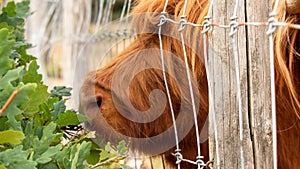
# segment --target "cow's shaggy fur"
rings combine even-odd
[[[160,64],[160,57],[153,56],[160,56],[159,50],[148,52],[139,52],[145,49],[159,49],[159,44],[157,23],[159,22],[159,14],[163,9],[164,1],[160,0],[139,0],[133,10],[133,26],[140,32],[144,32],[143,34],[139,34],[132,44],[128,47],[105,67],[89,74],[82,87],[81,92],[81,112],[90,117],[89,127],[98,132],[100,136],[104,136],[112,141],[125,138],[116,133],[136,138],[150,138],[164,132],[173,125],[168,103],[163,113],[154,121],[147,123],[137,123],[129,120],[119,113],[120,110],[128,116],[132,115],[127,103],[118,96],[121,93],[114,93],[111,87],[113,77],[116,70],[120,68],[125,59],[130,65],[121,67],[116,84],[128,79],[128,74],[135,71],[136,65],[143,66],[148,66],[147,59],[142,62],[135,62],[136,56],[140,57],[149,58],[149,62]],[[278,166],[282,169],[284,168],[295,169],[300,166],[300,122],[299,118],[300,112],[299,100],[300,86],[300,61],[299,57],[300,45],[300,36],[298,30],[285,27],[281,27],[276,31],[274,40],[275,50],[276,93],[278,147]],[[150,107],[149,94],[155,89],[159,89],[165,92],[165,88],[162,71],[157,69],[148,69],[141,72],[134,77],[130,83],[129,96],[128,98],[133,106],[140,111],[147,111]],[[199,130],[206,130],[204,125],[208,112],[208,89],[204,64],[203,59],[202,52],[193,51],[187,47],[188,64],[195,82],[194,89],[199,91],[199,95],[197,100],[199,107],[198,114]],[[187,21],[195,23],[202,23],[208,9],[208,0],[189,0],[186,13],[186,17]],[[280,1],[278,20],[290,23],[299,23],[300,17],[299,11],[300,6],[294,7],[299,3],[287,3]],[[189,95],[184,96],[174,78],[167,77],[175,113],[177,117],[181,109],[180,104],[184,102],[191,105]],[[194,126],[180,143],[181,151],[184,157],[193,160],[197,157],[195,133]],[[175,38],[163,35],[162,39],[164,50],[172,53],[183,60],[183,52],[181,43]],[[134,151],[142,151],[142,153],[147,154],[154,152],[168,140],[159,140],[159,142],[142,145],[137,141],[126,140],[131,143],[130,148]],[[178,19],[182,15],[183,11],[184,0],[169,0],[167,8],[167,13]],[[186,41],[189,41],[191,46],[197,45],[197,50],[203,51],[203,46],[201,42],[201,34],[193,33],[195,28],[187,27],[184,32],[185,32]],[[170,168],[174,167],[175,158],[170,153],[174,152],[174,147],[164,153],[165,157]],[[205,157],[204,161],[208,161],[208,141],[201,143],[201,153]],[[170,26],[166,24],[163,29],[171,32],[178,33],[178,27]],[[189,164],[182,162],[182,168],[193,168]],[[176,66],[167,68],[170,70],[176,72]],[[185,111],[192,111],[190,106],[184,108]],[[147,15],[137,16],[137,14],[147,13]],[[96,101],[88,98],[96,96]],[[180,131],[185,126],[178,126]],[[116,100],[118,103],[119,108],[116,108]],[[173,62],[167,59],[166,62]],[[170,140],[175,139],[171,136]],[[187,120],[192,120],[187,117]]]

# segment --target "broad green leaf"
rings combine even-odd
[[[9,32],[8,29],[4,28],[0,30],[0,66],[0,77],[4,74],[10,69],[13,67],[13,59],[12,61],[9,57],[11,53],[14,43],[14,41],[13,40],[9,40],[8,35]]]
[[[80,124],[79,123],[79,119],[78,121],[77,114],[74,112],[69,110],[64,113],[60,113],[58,116],[58,118],[56,122],[56,123],[61,126],[76,125]]]
[[[25,84],[28,83],[40,83],[42,79],[42,75],[38,74],[37,71],[39,67],[37,64],[36,60],[32,61],[29,67],[28,71],[23,77],[23,81]]]
[[[24,23],[24,19],[19,17],[12,17],[8,16],[8,13],[4,12],[6,13],[2,13],[0,16],[0,22],[7,22],[9,26],[10,25],[16,27],[18,26],[23,27]]]
[[[0,152],[0,164],[8,169],[30,169],[36,169],[36,167],[37,163],[31,160],[28,160],[29,152],[30,151],[24,151],[22,146],[17,146],[17,147]]]
[[[11,17],[15,16],[16,14],[16,6],[14,2],[12,1],[10,2],[8,2],[6,6],[6,8],[5,6],[2,10],[3,12],[7,12],[8,16]]]
[[[85,141],[80,144],[77,144],[72,147],[71,154],[70,156],[72,160],[71,169],[79,169],[84,168],[83,162],[85,161],[85,160],[89,155],[91,148],[92,145],[91,142],[87,142]]]
[[[16,4],[16,16],[24,18],[28,17],[30,14],[29,0],[24,0]]]
[[[59,113],[61,113],[65,112],[66,108],[64,101],[65,100],[60,100],[59,102],[55,103],[54,104],[54,110],[52,112],[53,116],[53,120],[57,120]]]
[[[17,48],[14,54],[16,56],[9,56],[12,58],[17,58],[19,59],[18,62],[20,65],[26,65],[32,61],[35,61],[37,58],[31,55],[27,54],[26,49],[28,46],[28,44],[24,43],[20,43],[16,42],[15,44],[15,48]]]
[[[8,71],[5,75],[5,76],[0,79],[0,91],[6,88],[7,90],[7,88],[11,88],[13,87],[11,83],[13,82],[11,81],[17,80],[20,76],[20,74],[24,67],[18,67],[18,68],[11,70]],[[0,97],[0,102],[1,100],[1,95]]]
[[[19,108],[19,106],[25,103],[29,100],[29,96],[33,94],[35,90],[37,85],[33,83],[30,83],[25,85],[21,83],[20,83],[18,87],[16,87],[16,88],[19,92],[10,104],[7,109],[4,113],[4,115],[6,115],[8,119],[7,123],[9,123],[11,127],[9,128],[15,130],[20,130],[21,132],[21,122],[20,124],[21,119],[17,119],[18,116],[21,116],[21,111]],[[10,88],[11,89],[7,89],[12,92],[13,90]]]
[[[87,122],[89,120],[88,117],[82,114],[76,114],[78,119],[80,123],[85,122]]]
[[[0,169],[7,169],[7,168],[1,165],[0,164]]]
[[[104,150],[102,150],[100,154],[100,160],[101,162],[106,160],[110,158],[110,153],[108,151]]]
[[[20,144],[21,142],[25,137],[23,133],[23,132],[11,130],[8,130],[0,132],[0,144],[8,143],[13,144]]]
[[[8,32],[11,33],[14,29],[14,27],[9,25],[5,22],[1,22],[3,23],[0,23],[0,29],[6,28],[7,30],[8,28]]]
[[[64,166],[62,168],[68,169],[68,167],[69,169],[71,165],[71,161],[69,161],[70,151],[70,146],[66,147],[64,147],[61,151],[57,152],[54,157],[55,158],[55,162],[56,160],[58,164],[59,163],[60,166]]]
[[[88,163],[94,165],[99,162],[100,156],[100,151],[98,150],[92,150],[91,149],[90,154],[87,158],[88,159],[86,159]]]
[[[56,130],[57,126],[55,123],[52,122],[43,128],[43,134],[41,139],[40,140],[36,140],[34,141],[35,151],[36,154],[35,158],[39,158],[39,155],[42,154],[47,151],[47,150],[51,144],[58,141],[59,143],[58,137],[59,139],[62,135],[62,133],[55,134],[54,131]]]
[[[40,155],[40,157],[35,160],[37,162],[41,164],[43,164],[47,163],[51,161],[53,156],[58,152],[59,152],[62,147],[61,143],[60,145],[59,143],[58,145],[53,147],[49,147],[49,149],[47,151]]]
[[[40,84],[38,84],[36,89],[34,93],[33,94],[29,96],[29,100],[21,106],[22,111],[26,118],[27,117],[32,117],[34,114],[35,113],[39,111],[39,105],[47,101],[50,95],[47,91],[47,86]]]

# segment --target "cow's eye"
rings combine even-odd
[[[96,104],[97,102],[98,107],[100,107],[102,103],[102,99],[100,98],[98,98]]]

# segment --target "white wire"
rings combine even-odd
[[[165,66],[164,56],[163,51],[163,47],[161,33],[162,26],[163,24],[161,19],[161,23],[159,25],[158,35],[159,39],[160,49],[161,60],[162,68],[163,73],[164,81],[165,86],[168,99],[170,109],[173,123],[175,138],[176,150],[177,164],[177,168],[180,169],[180,163],[181,161],[180,156],[182,159],[181,153],[180,155],[180,150],[179,143],[178,134],[176,122],[174,110],[172,102],[171,93],[170,95],[169,87],[167,81]],[[168,2],[168,0],[166,0],[164,8],[162,14],[161,12],[161,17],[164,16]]]
[[[237,15],[237,14],[239,3],[238,4],[239,0],[235,0],[235,4],[233,16],[234,17],[238,16]]]
[[[166,0],[165,3],[163,10],[163,14],[164,12],[165,14],[166,10],[168,4],[168,0]]]
[[[164,79],[165,86],[168,99],[169,105],[171,111],[172,119],[174,127],[175,141],[176,145],[176,149],[178,150],[180,149],[179,146],[178,134],[176,122],[175,115],[172,103],[171,95],[170,94],[169,87],[167,81],[165,66],[163,50],[162,40],[161,35],[161,26],[159,26],[159,31],[158,33],[160,45],[160,51],[162,66],[163,75]],[[178,169],[180,169],[180,162],[178,165]]]
[[[277,169],[277,133],[276,116],[276,103],[275,84],[275,77],[274,58],[274,52],[273,35],[274,31],[275,33],[276,27],[274,27],[273,23],[270,22],[273,22],[269,20],[269,29],[267,33],[269,35],[270,51],[270,68],[271,86],[271,101],[272,123],[272,132],[273,150],[273,165],[274,169]],[[272,19],[272,16],[271,17]]]
[[[207,16],[205,17],[210,18],[212,15],[212,10],[214,2],[213,0],[210,0],[210,2]]]
[[[128,19],[130,18],[128,18],[131,6],[132,0],[129,0],[127,6],[127,12],[126,17],[127,15],[125,23],[125,29],[129,28],[128,27],[128,21],[129,23]]]
[[[203,38],[204,56],[205,66],[207,77],[208,89],[209,103],[210,109],[209,114],[212,113],[213,129],[214,131],[216,156],[217,165],[217,169],[220,169],[221,165],[220,164],[219,143],[218,138],[218,132],[216,118],[215,106],[212,88],[211,86],[211,82],[208,64],[207,38],[206,32],[207,33],[210,29],[210,22],[209,20],[211,19],[214,1],[212,0],[210,0],[210,2],[208,12],[206,16],[204,17],[205,19],[202,25],[203,25],[203,32],[202,30]]]
[[[280,0],[276,0],[274,6],[273,11],[272,9],[271,15],[276,15],[278,7],[279,7],[279,4]]]
[[[272,12],[270,13],[270,17],[268,21],[269,28],[267,32],[267,35],[269,35],[270,55],[270,67],[271,93],[271,100],[272,124],[272,131],[273,151],[273,168],[276,169],[277,169],[277,133],[276,114],[276,102],[275,83],[275,77],[274,58],[274,53],[273,34],[277,28],[276,23],[279,23],[275,17],[277,13],[277,11],[279,4],[279,0],[276,0]]]
[[[98,17],[96,22],[95,31],[96,32],[99,27],[100,24],[102,19],[103,19],[102,16],[103,12],[104,0],[100,0],[99,5],[99,10]]]
[[[120,17],[120,19],[118,25],[117,30],[120,30],[121,24],[123,20],[125,12],[127,5],[126,5],[128,0],[124,0],[124,3]]]
[[[212,117],[213,125],[214,132],[216,148],[216,153],[217,169],[220,169],[220,162],[219,147],[218,136],[218,132],[216,120],[216,117],[214,100],[212,92],[211,82],[208,65],[208,60],[207,43],[207,36],[205,32],[203,34],[203,38],[204,54],[204,58],[206,71],[207,77],[208,87],[209,103],[211,112],[209,112],[209,114],[212,113]]]
[[[188,0],[185,0],[183,11],[180,22],[181,24],[181,28],[179,29],[182,45],[184,57],[185,64],[189,87],[191,100],[192,102],[192,107],[193,111],[196,134],[197,146],[197,151],[198,155],[196,159],[197,161],[198,169],[202,169],[204,166],[201,165],[205,163],[200,159],[202,158],[201,154],[200,143],[200,138],[198,124],[197,116],[197,112],[195,104],[194,94],[193,89],[191,78],[190,71],[188,63],[187,54],[186,50],[184,37],[183,32],[183,30],[185,26],[184,24],[186,24],[185,16],[188,2]]]

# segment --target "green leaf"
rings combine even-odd
[[[18,146],[13,149],[9,149],[0,153],[0,164],[8,169],[30,169],[36,169],[36,167],[37,163],[31,160],[29,160],[27,159],[29,155],[29,151],[25,151],[21,150],[24,148],[22,146]]]
[[[40,157],[35,160],[37,162],[41,164],[43,164],[47,163],[51,161],[53,156],[58,152],[59,152],[62,147],[62,145],[60,144],[56,145],[58,146],[53,147],[49,147],[49,149],[47,151],[40,155]]]
[[[42,154],[47,151],[51,144],[58,141],[58,142],[61,141],[57,138],[60,138],[62,135],[62,133],[54,134],[55,129],[56,131],[57,126],[53,121],[43,128],[43,134],[41,139],[40,140],[36,140],[34,141],[35,151],[35,158],[39,158],[39,155]]]
[[[9,25],[5,22],[1,22],[3,23],[0,23],[0,29],[6,28],[6,30],[7,28],[9,33],[13,32],[14,28],[14,27]]]
[[[12,56],[11,54],[11,59],[12,57],[15,58],[19,58],[18,63],[21,65],[26,65],[32,61],[36,60],[36,57],[35,57],[31,55],[27,54],[26,49],[28,46],[28,44],[24,43],[15,43],[15,48],[17,48],[14,54],[16,56]]]
[[[33,61],[32,61],[29,67],[28,72],[24,75],[23,80],[23,81],[25,84],[28,83],[40,83],[42,79],[42,75],[38,74],[37,71],[39,67],[37,64],[36,60],[35,60]]]
[[[0,169],[7,169],[7,168],[1,165],[0,164]]]
[[[70,156],[72,160],[71,167],[71,169],[79,169],[84,168],[83,162],[85,161],[85,160],[89,155],[91,148],[92,145],[91,142],[87,142],[85,141],[80,144],[75,144],[77,145],[72,146],[71,154]]]
[[[53,90],[51,90],[51,97],[55,97],[62,98],[64,96],[71,96],[71,92],[72,88],[67,87],[63,86],[55,86]]]
[[[11,130],[8,130],[0,132],[0,144],[8,143],[13,144],[20,144],[21,142],[25,137],[23,133],[23,132]]]
[[[65,103],[64,105],[64,100],[60,100],[59,102],[55,103],[54,104],[54,110],[52,112],[53,116],[53,120],[57,120],[59,113],[61,113],[65,112],[66,108]]]
[[[125,154],[127,152],[126,143],[123,139],[122,141],[120,141],[117,147],[117,149],[118,153],[123,154]]]
[[[54,158],[57,163],[60,163],[58,164],[63,167],[60,168],[64,168],[66,169],[70,168],[71,164],[72,163],[68,160],[70,155],[70,147],[68,146],[69,147],[64,147],[61,151],[57,152],[53,158]]]
[[[16,4],[16,16],[24,18],[28,17],[30,14],[30,5],[29,7],[30,3],[29,0],[24,0]]]
[[[79,123],[79,119],[78,121],[77,114],[74,112],[69,110],[64,113],[60,113],[58,116],[58,118],[56,122],[56,123],[61,126],[76,125],[80,124]]]
[[[29,100],[21,106],[21,108],[25,117],[31,117],[36,113],[39,111],[39,105],[47,101],[50,96],[50,95],[47,91],[47,86],[40,84],[38,84],[36,89],[34,93],[33,94],[29,96]]]
[[[11,81],[17,80],[20,76],[20,74],[23,69],[23,67],[18,67],[18,68],[11,70],[8,71],[5,75],[5,76],[0,79],[0,91],[6,88],[6,89],[12,87],[13,87],[11,83],[13,82]],[[1,101],[1,96],[0,99]]]
[[[7,98],[11,95],[13,91],[17,90],[19,91],[18,93],[10,104],[6,110],[3,115],[7,116],[8,120],[7,122],[10,126],[10,129],[17,130],[21,131],[21,122],[20,124],[21,118],[20,120],[21,114],[20,105],[24,104],[25,103],[29,100],[29,96],[33,94],[35,90],[37,85],[32,83],[27,84],[25,85],[21,83],[18,83],[20,84],[16,87],[15,88],[10,85],[10,87],[6,90],[0,93],[0,100],[4,99],[7,100]]]
[[[78,121],[79,119],[79,123],[86,122],[89,120],[88,117],[82,114],[76,114],[77,116]]]
[[[101,162],[106,160],[110,158],[110,153],[108,151],[104,150],[102,150],[100,154],[100,160]]]
[[[0,116],[0,125],[1,123],[0,127],[0,131],[3,131],[8,129],[10,128],[6,125],[5,124],[7,121],[8,120],[7,117]]]
[[[10,1],[12,2],[8,2],[6,8],[5,6],[2,10],[3,12],[7,12],[8,16],[11,17],[15,16],[16,14],[16,6],[14,2],[15,1]]]
[[[8,14],[6,11],[4,14],[3,12],[0,16],[0,22],[4,22],[8,23],[8,25],[15,27],[20,26],[23,30],[24,20],[25,19],[18,17],[12,17],[8,16]]]
[[[86,159],[88,163],[94,165],[98,163],[100,158],[100,151],[98,150],[91,150],[90,155],[86,158],[88,159]]]
[[[8,39],[8,29],[4,28],[0,30],[0,66],[0,77],[10,69],[13,67],[13,60],[10,59],[9,56],[11,53],[12,49],[14,45],[14,41]]]

